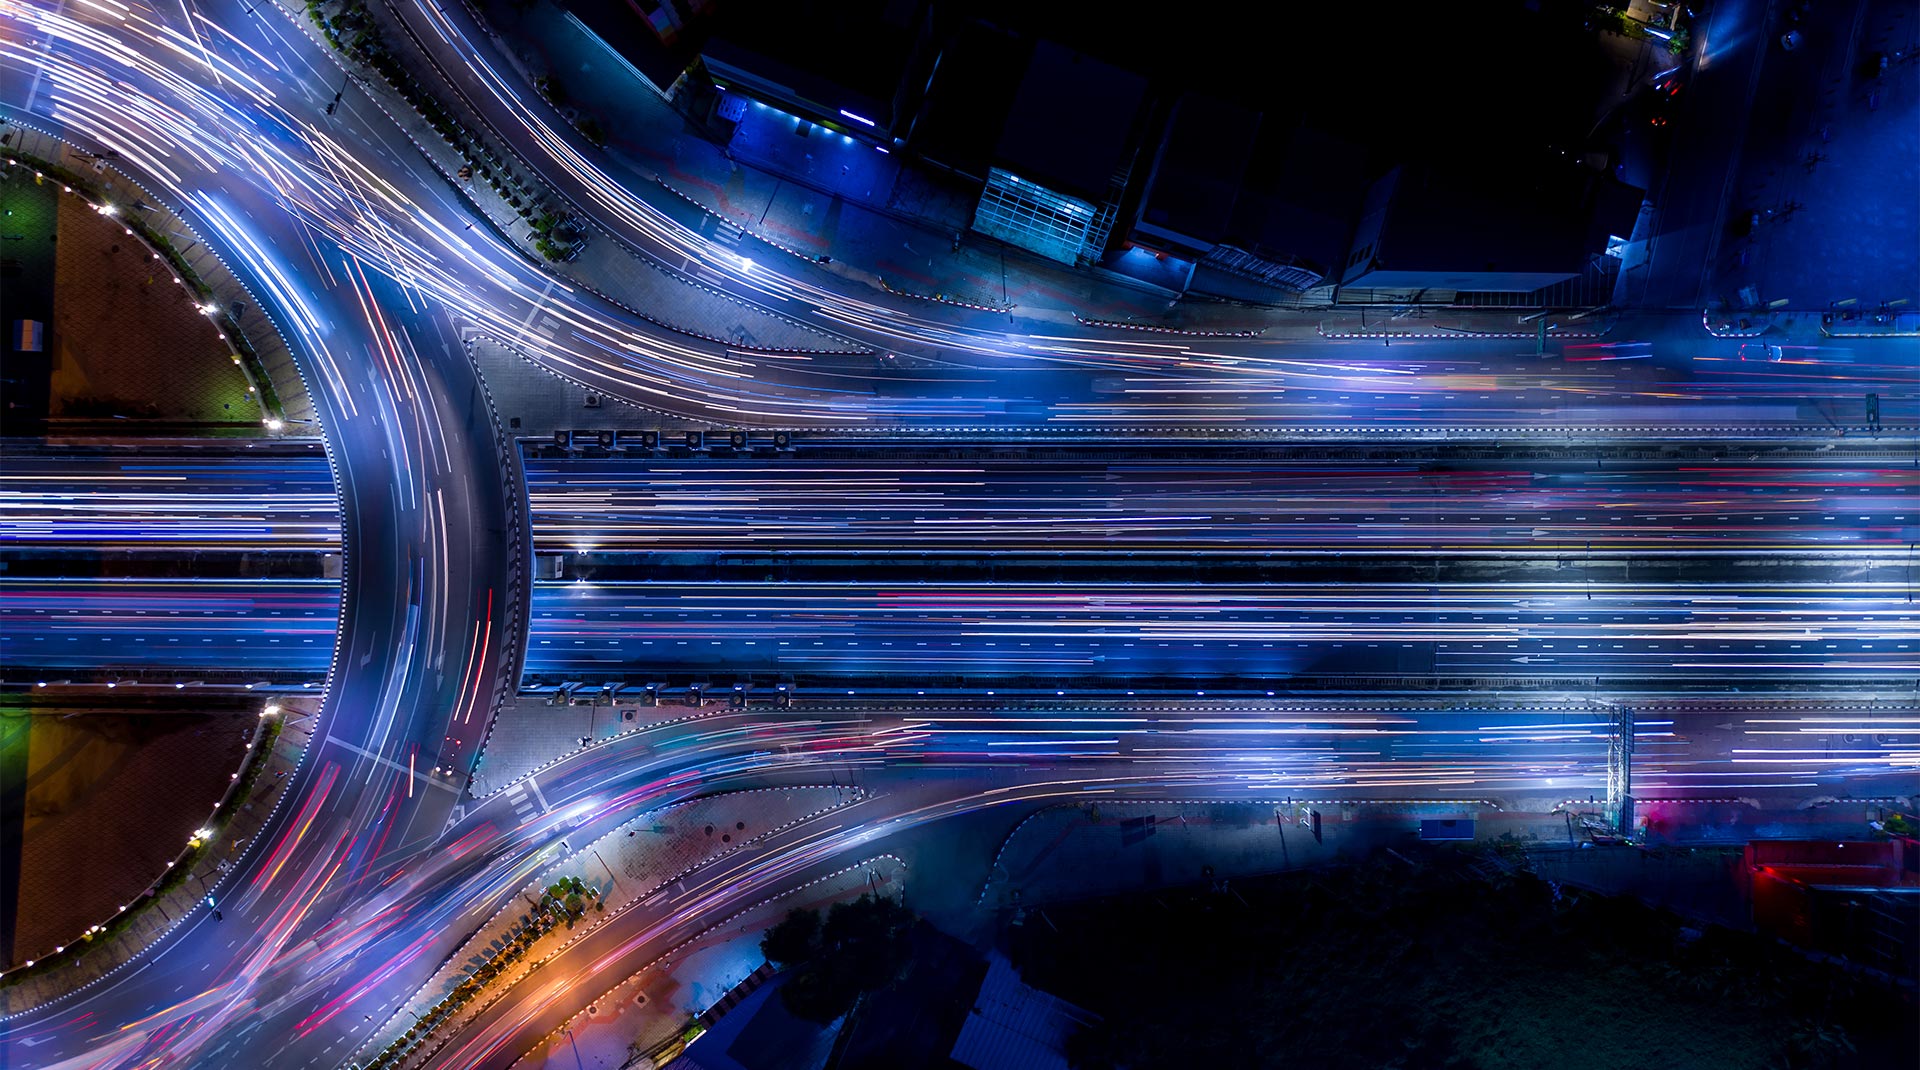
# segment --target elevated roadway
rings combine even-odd
[[[142,194],[179,206],[248,283],[301,357],[339,478],[346,585],[321,728],[273,823],[215,889],[225,920],[197,910],[133,966],[51,1008],[6,1008],[0,1039],[10,1064],[49,1067],[170,1065],[329,1066],[345,1062],[368,1027],[430,972],[464,923],[488,909],[563,835],[634,806],[775,773],[782,730],[813,741],[822,727],[793,724],[733,732],[648,758],[607,749],[572,764],[564,807],[521,822],[493,803],[465,813],[457,773],[472,758],[497,691],[519,673],[521,497],[485,388],[458,344],[464,335],[499,336],[553,372],[678,419],[722,427],[1017,427],[1191,432],[1343,428],[1423,435],[1490,428],[1530,438],[1637,428],[1671,435],[1831,434],[1865,391],[1883,391],[1885,425],[1903,433],[1917,423],[1910,348],[1823,347],[1783,364],[1743,364],[1734,345],[1668,324],[1651,360],[1578,362],[1507,339],[1447,341],[1424,347],[1277,335],[1234,347],[1071,335],[970,319],[902,318],[793,263],[765,272],[618,189],[547,114],[533,115],[498,77],[467,95],[524,127],[515,140],[568,162],[572,195],[609,226],[672,254],[690,275],[803,306],[848,335],[889,345],[872,355],[803,360],[674,336],[547,276],[488,235],[382,108],[357,92],[330,110],[344,72],[302,29],[302,12],[220,0],[184,10],[16,3],[0,11],[0,107],[23,128],[53,129],[143,180]],[[787,850],[652,914],[619,948],[633,962],[747,896],[770,895],[904,831],[971,808],[1094,790],[1161,792],[1168,781],[1127,768],[1063,776],[1041,763],[986,784],[942,774],[843,829],[810,831]],[[459,1041],[466,1065],[504,1065],[590,994],[573,959],[543,987],[516,993],[497,1019]],[[449,81],[484,78],[464,65],[479,54],[455,9],[412,6],[434,47]],[[847,761],[872,762],[875,740],[821,746]],[[1844,613],[1836,632],[1880,620],[1877,604]],[[819,761],[802,758],[797,775],[817,776]]]

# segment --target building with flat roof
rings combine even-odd
[[[1035,45],[994,151],[993,162],[973,220],[973,230],[1064,263],[1083,264],[1097,261],[1106,248],[1138,149],[1148,87],[1145,78],[1054,43],[1042,40]]]
[[[1262,115],[1226,101],[1189,92],[1176,104],[1150,170],[1131,239],[1192,260],[1203,256],[1230,237],[1234,213],[1262,121]]]
[[[1004,955],[997,950],[989,953],[987,969],[969,1014],[952,1044],[950,1059],[972,1070],[1068,1070],[1067,1039],[1096,1020],[1097,1016],[1062,999],[1027,985]]]
[[[637,0],[620,3],[584,2],[580,0],[562,0],[565,18],[584,34],[595,39],[618,56],[638,74],[643,82],[664,98],[673,99],[684,84],[688,70],[698,57],[697,40],[701,26],[696,20],[707,13],[711,6],[708,0],[681,0],[643,3]]]
[[[1013,108],[1020,82],[1008,74],[1024,70],[1034,50],[1034,43],[1001,26],[970,19],[950,29],[940,41],[930,82],[905,135],[906,147],[923,160],[939,168],[983,184],[995,160],[995,149]]]
[[[715,85],[849,135],[889,146],[904,134],[917,106],[935,50],[932,9],[928,0],[747,0],[722,5],[700,57]]]
[[[1392,169],[1370,186],[1339,281],[1346,288],[1531,293],[1579,276],[1610,247],[1609,236],[1629,234],[1645,193],[1561,157],[1515,157],[1469,167],[1413,163]]]
[[[1258,113],[1219,98],[1189,93],[1181,99],[1168,122],[1123,252],[1109,257],[1107,267],[1166,287],[1169,264],[1179,265],[1172,288],[1241,300],[1271,300],[1274,289],[1297,292],[1319,286],[1346,255],[1366,182],[1365,151],[1308,125],[1271,123]]]
[[[1105,267],[1171,289],[1184,291],[1192,280],[1194,265],[1230,239],[1234,212],[1261,123],[1261,115],[1223,100],[1188,92],[1173,107],[1142,187],[1125,247],[1109,257]]]

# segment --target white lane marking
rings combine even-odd
[[[422,781],[427,785],[457,794],[457,789],[437,781],[429,775],[410,770],[404,765],[328,734],[324,742],[336,745],[400,772],[410,774],[414,779]]]

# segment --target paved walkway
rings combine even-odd
[[[1471,803],[1314,803],[1323,818],[1320,842],[1297,819],[1302,803],[1131,802],[1045,808],[1025,819],[1002,843],[978,902],[987,909],[1001,909],[1199,882],[1207,865],[1222,879],[1303,868],[1356,857],[1417,838],[1422,819],[1474,817],[1474,842],[1485,844],[1510,834],[1552,864],[1542,871],[1602,889],[1649,896],[1690,915],[1734,924],[1745,917],[1735,889],[1726,885],[1726,862],[1716,851],[1766,839],[1857,839],[1869,836],[1867,821],[1901,800],[1836,800],[1817,805],[1766,810],[1749,800],[1691,801],[1644,800],[1639,808],[1648,849],[1631,848],[1633,862],[1594,860],[1628,857],[1599,848],[1585,848],[1569,817],[1545,813],[1546,800],[1537,800],[1522,812],[1505,813]]]
[[[1829,302],[1856,299],[1869,309],[1883,301],[1920,300],[1920,61],[1914,60],[1920,17],[1901,0],[1851,0],[1812,6],[1797,24],[1785,16],[1796,6],[1755,0],[1721,0],[1698,22],[1668,170],[1653,193],[1658,211],[1644,217],[1622,270],[1619,301],[1669,307],[1717,305],[1747,309],[1781,301],[1794,309],[1824,311]],[[1877,78],[1866,78],[1861,66],[1873,53],[1902,51],[1908,56]],[[1790,53],[1778,44],[1783,31],[1798,27],[1803,42]]]
[[[1421,819],[1478,817],[1474,834],[1482,842],[1510,832],[1524,839],[1552,837],[1561,819],[1506,815],[1470,804],[1422,803],[1312,804],[1323,816],[1320,841],[1298,823],[1299,803],[1270,802],[1174,802],[1105,803],[1089,808],[1067,806],[1042,809],[1020,825],[1002,847],[979,901],[988,909],[1026,906],[1204,881],[1208,865],[1216,878],[1227,879],[1310,867],[1359,857],[1417,834]]]
[[[1671,850],[1655,852],[1625,846],[1581,849],[1537,849],[1529,852],[1529,867],[1537,876],[1611,894],[1628,894],[1651,905],[1672,909],[1683,917],[1734,928],[1751,926],[1750,905],[1745,896],[1746,878],[1743,852],[1736,849]]]
[[[1855,0],[1818,6],[1803,20],[1806,43],[1789,54],[1772,43],[1752,106],[1755,117],[1739,167],[1725,241],[1710,269],[1707,296],[1737,307],[1783,301],[1798,309],[1826,309],[1831,302],[1853,299],[1869,310],[1887,300],[1920,301],[1920,57],[1892,63],[1879,78],[1864,78],[1860,67],[1872,54],[1920,51],[1920,15],[1904,0]],[[1746,288],[1758,301],[1743,301],[1741,291]],[[1789,24],[1782,22],[1772,27],[1773,37]]]
[[[495,716],[469,784],[469,796],[483,799],[566,757],[588,747],[663,721],[701,712],[685,706],[640,707],[628,702],[613,706],[596,706],[586,703],[552,706],[544,695],[519,695],[509,700]]]

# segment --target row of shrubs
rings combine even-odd
[[[472,177],[486,183],[523,218],[533,222],[536,218],[560,220],[540,205],[530,184],[515,176],[493,149],[479,142],[405,70],[386,45],[368,14],[364,0],[345,0],[332,16],[319,0],[308,0],[309,16],[335,48],[374,70],[426,120],[449,146],[457,150],[468,163],[459,177]],[[578,251],[584,239],[577,226],[572,226],[570,240],[551,223],[544,232],[536,225],[536,248],[549,262],[564,260]],[[597,125],[583,119],[578,128],[597,145],[605,143]]]
[[[537,907],[519,918],[503,944],[402,1035],[368,1063],[369,1070],[402,1066],[411,1053],[459,1010],[479,996],[490,982],[527,955],[539,938],[562,926],[570,930],[585,916],[590,902],[593,910],[604,911],[605,905],[597,889],[587,886],[579,877],[563,879],[545,889]]]

